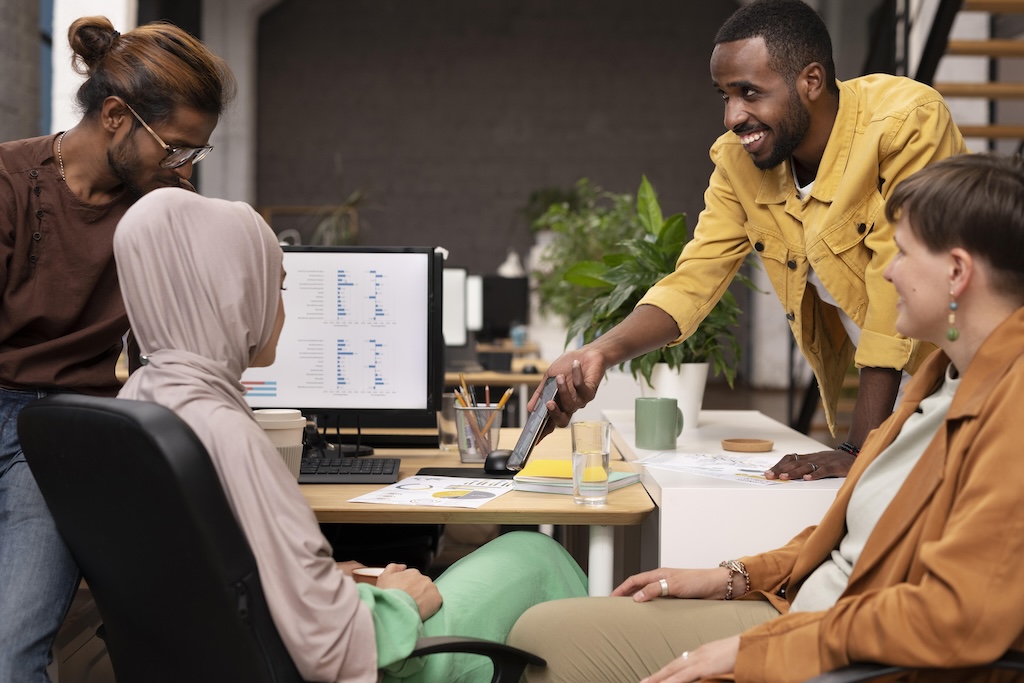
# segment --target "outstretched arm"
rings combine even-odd
[[[546,377],[556,377],[559,389],[555,400],[547,403],[552,426],[564,427],[568,424],[572,414],[589,403],[595,396],[601,381],[609,368],[648,352],[662,347],[675,340],[679,335],[679,330],[673,318],[659,308],[649,305],[640,305],[618,325],[592,342],[578,349],[564,353],[549,366],[546,373]],[[532,397],[528,406],[531,411],[535,407],[540,391],[540,385]]]

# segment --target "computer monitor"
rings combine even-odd
[[[513,325],[529,323],[529,280],[525,277],[505,277],[494,275],[484,275],[482,282],[483,318],[482,327],[477,337],[484,341],[492,341],[509,337],[510,330]]]
[[[467,276],[466,289],[467,327],[470,332],[479,332],[483,326],[483,277],[479,275],[471,275]]]
[[[442,326],[444,339],[446,347],[465,347],[468,343],[467,312],[467,281],[468,273],[466,269],[458,268],[443,268],[443,322]]]
[[[265,368],[250,368],[242,376],[247,401],[252,408],[299,408],[306,414],[332,415],[334,423],[343,426],[360,425],[386,424],[396,426],[424,422],[433,424],[443,388],[444,359],[441,332],[441,285],[442,256],[432,248],[344,247],[285,246],[284,251],[286,321],[278,344],[275,364]]]

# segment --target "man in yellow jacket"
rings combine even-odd
[[[852,358],[860,370],[860,388],[849,433],[839,450],[783,457],[768,476],[812,479],[846,474],[868,432],[890,415],[904,370],[911,373],[930,348],[895,332],[897,293],[881,276],[895,252],[891,225],[884,216],[884,203],[897,183],[930,163],[968,150],[941,97],[934,89],[906,78],[878,74],[842,82],[836,81],[829,33],[819,16],[801,0],[759,0],[734,12],[717,34],[711,61],[712,83],[724,101],[726,131],[709,151],[715,166],[694,233],[677,262],[676,271],[652,287],[625,321],[592,343],[558,358],[547,373],[560,378],[558,401],[547,404],[556,424],[565,426],[571,413],[592,400],[607,369],[654,349],[686,339],[720,299],[751,249],[756,251],[785,311],[795,338],[817,379],[830,429],[835,433],[835,411],[842,380]]]

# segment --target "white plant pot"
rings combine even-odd
[[[700,415],[710,363],[685,363],[678,370],[671,369],[664,362],[654,365],[651,377],[652,389],[641,377],[640,382],[642,395],[646,397],[655,397],[676,398],[683,415],[683,431],[696,429],[699,425]]]

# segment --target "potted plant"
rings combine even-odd
[[[575,294],[565,314],[568,325],[566,344],[579,336],[585,344],[590,342],[625,319],[650,287],[674,270],[678,257],[689,238],[685,214],[680,213],[664,218],[654,190],[647,178],[643,178],[636,197],[634,216],[639,229],[633,229],[598,259],[577,260],[564,268],[563,279]],[[715,375],[723,375],[731,388],[734,384],[737,361],[742,351],[734,333],[741,310],[732,292],[727,290],[696,331],[681,344],[656,350],[629,361],[629,369],[634,378],[643,380],[648,387],[653,387],[652,376],[659,367],[677,374],[686,364],[704,364],[703,379],[709,365]],[[736,278],[750,288],[756,288],[746,275],[737,274]],[[698,395],[703,396],[703,380]]]
[[[624,253],[621,242],[643,234],[643,227],[637,214],[633,196],[628,193],[619,194],[606,191],[582,177],[570,192],[541,190],[531,194],[530,203],[524,211],[532,213],[531,229],[537,236],[546,235],[531,260],[540,313],[558,317],[568,325],[580,312],[581,304],[593,295],[590,285],[582,286],[565,279],[566,272],[578,262],[599,260],[612,253]]]

